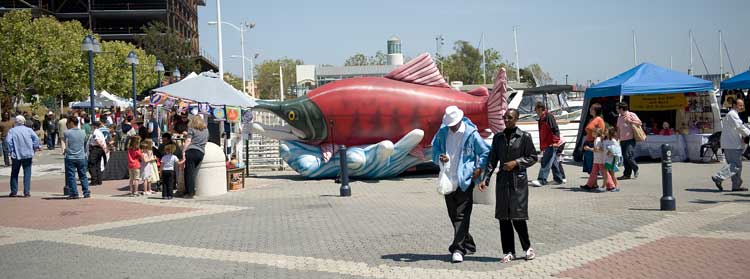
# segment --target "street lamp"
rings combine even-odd
[[[161,81],[162,75],[165,71],[164,65],[163,65],[161,61],[157,59],[154,69],[157,73],[157,83],[156,87],[162,86],[161,85]]]
[[[136,67],[139,63],[138,57],[137,56],[134,51],[131,50],[128,55],[126,61],[126,63],[131,65],[132,75],[132,83],[133,105],[133,115],[134,119],[137,119],[137,106],[136,83]]]
[[[259,53],[255,53],[254,55],[249,58],[250,59],[241,56],[235,55],[230,56],[233,58],[239,58],[244,60],[242,61],[246,61],[250,62],[250,79],[252,83],[251,86],[250,91],[250,95],[254,97],[255,97],[255,93],[254,70],[254,60],[258,58],[260,54]],[[245,83],[244,80],[243,78],[243,83]],[[244,62],[243,64],[243,69],[244,67]]]
[[[172,78],[173,76],[176,80],[175,82],[179,81],[181,77],[181,73],[177,67],[175,67],[172,73]]]
[[[245,63],[244,33],[254,28],[256,23],[251,23],[245,22],[241,23],[239,27],[233,24],[228,22],[218,21],[211,21],[207,23],[210,25],[218,25],[218,23],[226,24],[234,28],[240,32],[241,40],[241,52],[243,60],[242,61],[242,87],[243,93],[247,93],[246,88],[246,81],[245,66],[244,61]],[[222,77],[223,80],[223,74]]]
[[[91,35],[86,35],[82,41],[81,50],[88,54],[89,79],[90,95],[90,107],[91,111],[90,115],[92,124],[95,119],[95,114],[93,113],[95,105],[94,78],[94,69],[93,62],[94,54],[101,52],[101,48],[99,42]]]

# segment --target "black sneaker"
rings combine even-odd
[[[632,178],[629,176],[628,176],[623,175],[617,178],[619,180],[628,180]]]
[[[84,194],[83,198],[86,199],[91,197],[90,194]]]
[[[75,199],[79,199],[81,198],[77,195],[71,195],[70,197],[69,195],[67,199],[71,200]]]
[[[714,176],[711,177],[711,178],[713,182],[714,182],[716,187],[719,191],[723,191],[723,188],[721,184],[722,184],[722,180]]]
[[[748,188],[741,187],[739,188],[730,190],[733,192],[743,192],[748,191]]]
[[[18,196],[17,193],[11,193],[7,196],[10,197],[17,197]]]

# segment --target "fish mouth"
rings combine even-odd
[[[279,140],[293,141],[298,141],[305,140],[307,136],[305,132],[290,125],[277,126],[261,124],[256,122],[252,124],[253,132],[264,136]]]
[[[326,139],[327,135],[325,120],[321,111],[306,95],[295,99],[284,101],[274,101],[258,100],[256,106],[252,109],[256,111],[272,113],[284,122],[279,123],[274,120],[269,122],[278,123],[272,125],[265,121],[254,121],[253,126],[253,131],[258,134],[278,140],[316,142]]]

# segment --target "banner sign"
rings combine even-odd
[[[240,121],[241,115],[240,108],[236,107],[227,106],[226,109],[226,117],[228,122],[233,123],[239,123]]]
[[[643,95],[630,96],[630,109],[633,111],[661,111],[683,109],[688,105],[685,95],[681,93],[677,93],[675,94],[665,94]]]
[[[215,121],[221,121],[225,120],[226,117],[224,107],[222,106],[212,106],[212,114],[214,118]]]

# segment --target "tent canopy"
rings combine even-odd
[[[94,102],[95,100],[95,106],[100,108],[105,107],[113,107],[111,106],[120,107],[130,107],[133,105],[129,100],[121,98],[110,93],[105,90],[102,90],[95,94]],[[87,98],[87,100],[79,102],[73,102],[68,105],[72,108],[90,108],[91,102],[90,98]]]
[[[721,82],[720,88],[729,90],[734,89],[750,89],[750,71],[746,71],[742,73],[731,78]]]
[[[689,75],[660,67],[650,63],[643,63],[625,72],[610,79],[597,84],[587,89],[584,96],[588,98],[627,95],[650,94],[661,94],[691,92],[705,92],[714,90],[712,83],[709,81],[693,77]]]
[[[192,78],[186,78],[178,82],[165,86],[154,89],[153,92],[160,92],[173,97],[191,100],[196,102],[207,103],[214,105],[229,105],[245,107],[252,107],[257,104],[253,99],[239,91],[224,81],[219,78],[217,74],[209,72],[205,72]]]

